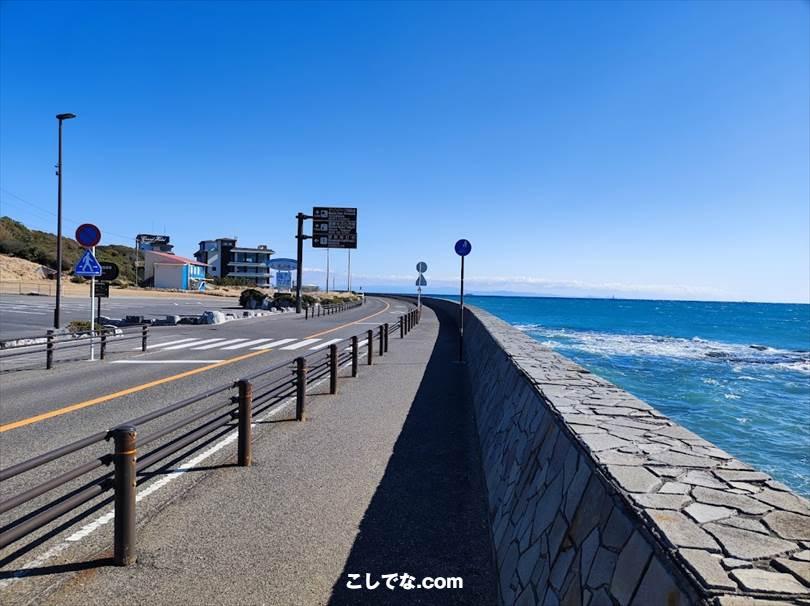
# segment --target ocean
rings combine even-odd
[[[801,494],[810,497],[810,305],[671,301],[474,296],[465,296],[465,302],[483,308],[555,350],[656,407],[672,419],[754,467],[763,470]]]

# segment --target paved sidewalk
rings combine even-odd
[[[462,367],[453,361],[458,344],[452,328],[426,308],[421,323],[403,340],[392,334],[389,353],[370,368],[362,364],[358,379],[342,378],[337,396],[317,395],[310,397],[306,423],[272,422],[256,428],[253,467],[245,469],[224,465],[202,471],[204,479],[138,529],[138,564],[130,568],[100,567],[80,572],[43,602],[62,605],[169,604],[491,604],[497,601],[483,484],[474,423]],[[374,590],[348,590],[348,573],[371,574],[374,582],[387,573],[407,573],[415,577],[463,577],[463,590],[386,589],[384,583]]]

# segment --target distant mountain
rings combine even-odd
[[[55,269],[57,268],[56,251],[56,234],[29,229],[25,225],[4,215],[0,220],[0,252],[37,263]],[[117,264],[120,269],[120,277],[134,283],[135,277],[134,272],[135,248],[123,245],[101,245],[95,248],[98,260]],[[74,240],[63,236],[63,248],[62,271],[71,271],[85,249]]]

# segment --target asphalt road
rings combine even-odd
[[[393,334],[388,353],[369,367],[362,365],[357,379],[342,378],[337,396],[326,395],[323,386],[312,388],[305,423],[284,423],[291,409],[287,404],[256,418],[253,467],[233,468],[233,442],[213,453],[228,437],[210,443],[170,471],[156,474],[138,489],[138,564],[126,569],[111,567],[108,557],[112,531],[107,506],[87,516],[66,532],[47,539],[5,566],[0,575],[0,594],[8,603],[101,604],[157,603],[162,604],[451,604],[493,603],[496,599],[495,570],[490,553],[487,508],[474,422],[463,367],[453,362],[457,344],[455,331],[426,309],[422,323],[403,340]],[[452,576],[464,579],[464,590],[440,591],[347,590],[348,573],[367,573],[376,576],[393,572],[424,576]],[[368,322],[383,321],[403,303],[370,300],[361,316],[379,313]],[[17,582],[8,581],[25,566],[30,575]],[[353,324],[350,334],[366,324]]]
[[[95,362],[82,361],[58,363],[52,370],[16,370],[0,372],[0,468],[5,468],[100,431],[105,431],[136,417],[233,382],[245,376],[278,365],[282,367],[264,382],[290,376],[290,363],[296,357],[309,354],[311,365],[324,361],[330,343],[377,327],[382,323],[395,322],[407,307],[401,302],[368,297],[365,305],[332,315],[306,320],[300,315],[288,313],[236,321],[214,326],[167,327],[155,334],[146,353],[129,349]],[[0,551],[0,589],[5,578],[27,564],[32,566],[63,533],[76,527],[63,519],[53,523]],[[104,441],[0,483],[0,502],[49,479],[109,453],[112,445]],[[142,437],[219,402],[227,402],[236,390],[231,390],[170,414],[137,429]],[[32,511],[77,488],[87,479],[83,477],[0,516],[0,531],[22,515]],[[104,498],[100,497],[77,510],[79,518],[104,505]],[[174,432],[149,445],[156,450],[179,434]],[[199,441],[188,448],[202,447]]]
[[[112,296],[102,300],[101,315],[108,317],[117,317],[122,318],[127,315],[141,315],[152,317],[171,315],[199,315],[202,311],[209,310],[237,308],[239,299],[227,297],[151,297],[121,296],[118,291],[113,291]],[[21,336],[44,334],[47,329],[52,328],[55,303],[55,297],[28,295],[13,295],[1,294],[0,299],[0,340]],[[72,320],[90,320],[89,297],[62,297],[61,312],[61,324],[65,325]]]

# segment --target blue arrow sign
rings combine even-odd
[[[78,276],[89,277],[100,276],[102,273],[102,269],[96,258],[93,255],[91,250],[87,249],[74,268],[74,274]]]

